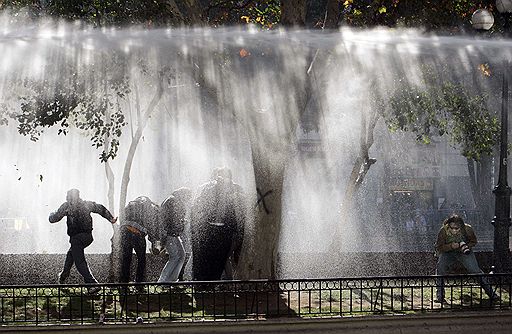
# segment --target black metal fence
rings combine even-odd
[[[0,318],[2,326],[54,324],[114,323],[217,320],[240,319],[263,319],[279,317],[332,317],[381,314],[402,314],[423,312],[476,310],[483,309],[511,309],[512,274],[486,274],[497,296],[491,300],[479,285],[480,275],[444,276],[445,292],[445,303],[436,302],[436,276],[343,278],[337,279],[266,280],[203,282],[182,282],[170,284],[147,283],[139,284],[64,285],[16,286],[0,286],[1,311]]]

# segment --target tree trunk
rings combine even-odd
[[[493,218],[492,206],[493,200],[492,196],[491,171],[491,157],[482,157],[481,161],[474,161],[470,159],[467,160],[468,171],[473,198],[475,204],[475,208],[479,209],[481,214],[481,224],[488,224]]]
[[[281,0],[281,15],[280,24],[284,26],[298,26],[302,27],[305,25],[306,13],[306,0]]]
[[[469,174],[471,190],[472,191],[473,199],[475,206],[479,203],[481,203],[480,193],[478,188],[477,179],[477,171],[476,173],[477,168],[476,164],[478,163],[471,159],[467,159],[468,174]]]
[[[198,0],[178,0],[180,1],[172,0],[168,0],[167,3],[169,7],[176,17],[176,21],[182,24],[195,25],[199,25],[203,23],[202,18],[202,12],[201,7]]]
[[[109,282],[115,282],[118,276],[116,270],[118,262],[115,255],[120,253],[118,248],[119,244],[118,239],[118,229],[116,225],[112,225],[113,233],[111,240],[111,252],[109,260],[110,264],[109,272],[107,280]],[[107,195],[108,201],[108,208],[111,213],[115,216],[114,198],[114,189],[115,183],[114,174],[108,161],[105,161],[105,171],[108,184],[108,191]]]
[[[324,24],[324,29],[334,29],[338,28],[339,21],[340,15],[339,0],[327,0],[326,8],[326,12]]]
[[[120,254],[119,253],[117,238],[118,230],[117,226],[112,225],[113,233],[111,240],[111,253],[109,259],[110,263],[109,272],[107,279],[108,282],[115,282],[118,276],[116,272],[117,264],[116,254]],[[108,160],[104,164],[106,177],[108,186],[107,195],[108,206],[108,210],[115,216],[114,192],[115,188],[115,180],[114,173],[112,169]],[[105,144],[104,150],[107,152],[110,150],[110,146],[111,142],[109,134],[107,133],[104,138]],[[107,106],[105,116],[105,124],[110,123],[111,119],[110,109]],[[108,101],[108,87],[106,79],[104,83],[105,100]]]
[[[105,162],[105,173],[108,185],[107,200],[108,198],[108,208],[110,212],[114,215],[115,210],[114,201],[114,192],[115,186],[114,181],[114,174],[110,165],[108,158]],[[110,150],[111,140],[109,133],[107,132],[104,137],[104,151],[107,152]],[[109,124],[111,121],[111,112],[107,104],[105,107],[105,124]],[[108,88],[108,84],[107,80],[104,80],[104,95],[105,101],[109,101]]]
[[[257,194],[257,203],[253,204],[254,211],[255,226],[251,236],[245,239],[250,242],[244,245],[245,268],[241,268],[241,278],[266,278],[275,279],[277,274],[277,259],[280,233],[281,229],[282,203],[282,199],[284,175],[287,157],[284,150],[279,151],[275,150],[269,153],[269,148],[275,149],[275,146],[262,147],[261,143],[257,143],[251,140],[252,150],[253,164]]]
[[[163,94],[163,87],[161,81],[158,86],[154,96],[147,108],[146,111],[139,120],[137,129],[132,139],[125,162],[122,179],[120,191],[120,199],[119,203],[120,213],[121,218],[123,215],[123,210],[125,206],[126,202],[128,185],[130,180],[130,174],[133,161],[138,144],[141,138],[147,122],[154,111],[160,100]]]
[[[114,215],[115,209],[114,201],[115,181],[115,177],[112,169],[109,162],[107,160],[105,163],[105,172],[107,180],[108,186],[107,194],[108,208],[110,212]]]
[[[128,186],[129,185],[131,168],[138,144],[142,136],[146,124],[162,97],[163,93],[163,87],[162,82],[160,82],[153,98],[147,108],[146,112],[139,118],[136,132],[133,136],[125,162],[121,185],[120,191],[119,210],[119,218],[120,224],[124,219],[124,210],[126,202]],[[109,274],[109,280],[115,281],[119,277],[120,263],[119,251],[120,249],[120,237],[118,228],[114,228],[114,233],[111,240],[112,247],[110,256],[111,266]],[[140,109],[138,102],[137,103],[137,108]]]
[[[494,197],[492,191],[494,185],[492,184],[491,177],[492,169],[490,156],[483,156],[480,162],[479,177],[480,190],[482,201],[481,207],[483,222],[482,220],[482,224],[488,224],[492,219],[494,215]]]
[[[374,137],[373,133],[378,120],[380,116],[377,112],[372,112],[370,121],[368,123],[367,121],[365,112],[363,112],[361,118],[360,151],[354,165],[344,193],[341,205],[341,219],[343,220],[353,212],[353,203],[355,195],[360,188],[370,168],[377,161],[374,159],[369,157],[369,151],[374,142]],[[341,246],[341,240],[343,223],[341,222],[337,225],[337,229],[330,247],[330,252],[338,252]]]

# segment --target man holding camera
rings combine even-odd
[[[462,264],[469,274],[484,274],[479,266],[472,248],[477,244],[477,239],[473,229],[470,225],[464,223],[463,219],[457,215],[452,215],[444,221],[442,226],[438,234],[436,245],[436,252],[438,256],[438,260],[436,270],[436,275],[443,276],[449,274],[449,269],[454,263],[459,262]],[[444,300],[444,282],[443,278],[437,278],[437,299],[434,301],[442,303]],[[486,278],[480,277],[480,283],[485,292],[492,300],[494,296],[492,288]]]

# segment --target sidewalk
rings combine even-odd
[[[150,333],[154,334],[173,333],[193,334],[198,333],[290,333],[303,334],[307,333],[380,334],[402,334],[407,333],[420,334],[425,333],[448,334],[480,334],[486,332],[496,334],[511,333],[512,323],[512,311],[496,311],[494,312],[442,313],[419,315],[404,315],[338,318],[332,319],[289,319],[246,321],[189,322],[184,322],[160,324],[127,324],[66,326],[0,327],[0,334],[13,333],[27,334],[32,333],[117,333]]]

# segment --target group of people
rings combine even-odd
[[[158,254],[166,250],[170,258],[162,269],[158,282],[176,282],[185,263],[185,250],[182,238],[187,221],[190,220],[192,255],[192,273],[194,281],[219,280],[224,271],[227,278],[233,278],[233,265],[238,263],[243,239],[246,217],[246,198],[241,187],[232,181],[232,174],[230,168],[214,168],[211,179],[197,190],[195,198],[189,188],[183,187],[176,190],[159,205],[146,196],[140,196],[129,202],[120,216],[120,252],[121,266],[119,282],[129,282],[132,257],[134,250],[137,257],[137,267],[134,282],[144,282],[146,267],[146,235],[151,245],[151,253]],[[63,269],[58,276],[59,283],[64,283],[74,263],[86,283],[91,284],[98,283],[89,268],[83,250],[93,242],[92,231],[93,227],[91,213],[99,214],[115,225],[117,220],[103,205],[81,199],[78,189],[72,189],[67,192],[66,201],[58,209],[49,216],[50,223],[55,223],[67,216],[67,232],[70,238],[70,248],[67,253]]]
[[[246,199],[241,187],[232,181],[231,171],[227,168],[215,168],[211,180],[199,188],[194,199],[190,188],[183,187],[176,190],[158,206],[146,196],[141,196],[129,202],[121,216],[120,238],[121,242],[121,267],[120,282],[128,282],[130,278],[130,269],[133,251],[137,254],[137,266],[135,282],[145,282],[146,250],[146,235],[151,243],[152,253],[161,253],[163,244],[170,258],[162,270],[158,282],[173,282],[177,281],[185,261],[185,251],[181,237],[184,231],[188,211],[190,214],[190,222],[192,253],[192,269],[193,279],[201,281],[219,280],[224,272],[228,278],[232,278],[232,263],[238,264],[243,239],[246,216]],[[88,266],[84,254],[84,249],[93,242],[92,231],[93,227],[91,213],[99,214],[114,225],[118,220],[102,205],[91,201],[81,200],[78,189],[72,189],[67,192],[66,201],[54,212],[50,214],[49,221],[54,224],[67,216],[67,232],[70,238],[70,248],[67,253],[63,270],[59,274],[59,283],[64,283],[74,263],[86,283],[97,283]],[[443,276],[449,274],[451,266],[457,262],[461,263],[470,274],[482,274],[472,248],[478,243],[473,229],[459,215],[452,215],[443,222],[436,241],[436,252],[438,256],[436,271],[437,277],[437,302],[444,303],[444,281]],[[496,297],[487,278],[480,276],[480,284],[491,300]]]

